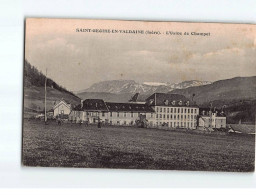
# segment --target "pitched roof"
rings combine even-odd
[[[183,106],[190,107],[194,106],[193,107],[197,106],[195,103],[184,96],[179,94],[160,93],[154,93],[146,99],[146,103],[150,105],[162,106],[179,107]]]
[[[53,106],[53,110],[54,109],[62,104],[64,104],[66,107],[71,108],[71,105],[64,100],[63,99],[61,100]]]
[[[82,111],[108,111],[108,109],[105,103],[102,99],[87,99],[83,101],[82,105],[80,104],[75,107],[74,110],[80,111],[84,110]]]
[[[154,112],[154,111],[149,105],[145,104],[141,104],[125,103],[118,103],[106,102],[107,107],[110,112]]]

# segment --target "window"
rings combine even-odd
[[[126,117],[126,112],[124,112],[124,117]]]
[[[179,107],[177,110],[178,114],[180,111]]]
[[[110,112],[110,117],[112,117],[112,112]]]
[[[105,115],[104,111],[103,113],[102,111],[102,117],[106,116]]]
[[[133,112],[131,112],[131,117],[133,117]]]
[[[177,115],[177,119],[179,120],[179,115]]]
[[[171,113],[170,118],[172,119],[173,118]]]
[[[163,114],[163,118],[165,119],[165,114]]]
[[[167,122],[167,127],[169,127],[169,122]]]
[[[167,108],[167,112],[169,113],[169,108]]]
[[[157,106],[156,109],[157,113],[159,110],[159,108]]]
[[[174,119],[176,119],[176,115],[174,115]]]
[[[184,110],[184,113],[188,112],[187,111],[186,107]]]
[[[166,112],[166,108],[164,108],[164,112]]]
[[[124,121],[124,125],[126,125],[126,121]]]
[[[167,114],[167,119],[169,119],[169,114]]]
[[[158,114],[156,114],[156,118],[158,118]]]
[[[190,113],[190,109],[188,109],[188,113]]]
[[[183,119],[183,115],[181,115],[181,119]]]
[[[153,118],[153,113],[151,113],[151,118]]]
[[[160,112],[162,112],[162,108],[160,108]]]
[[[119,112],[117,112],[117,117],[119,117]],[[119,121],[118,120],[118,122],[119,122]]]
[[[160,118],[162,118],[162,114],[160,114]]]
[[[173,108],[171,108],[171,113],[173,113]]]
[[[174,108],[174,113],[176,113],[176,108]]]
[[[193,109],[191,109],[191,113],[193,113]]]

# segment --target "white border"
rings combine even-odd
[[[256,16],[255,12],[256,0],[196,0],[192,1],[178,0],[138,0],[134,1],[108,0],[110,1],[96,0],[92,1],[86,0],[25,0],[21,2],[20,0],[5,0],[0,2],[0,97],[0,187],[21,188],[35,187],[48,188],[86,187],[101,188],[109,187],[112,188],[134,187],[139,188],[163,188],[167,187],[180,188],[206,188],[210,187],[233,188],[256,187],[256,175],[251,173],[192,172],[186,171],[164,171],[130,170],[92,169],[58,168],[27,168],[21,167],[21,137],[22,87],[22,81],[24,41],[24,17],[47,17],[70,18],[142,20],[167,21],[216,22],[249,23],[256,23]]]

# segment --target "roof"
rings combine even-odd
[[[118,103],[106,102],[107,107],[110,112],[153,112],[155,111],[151,108],[152,107],[146,104],[142,104],[126,103]]]
[[[84,110],[82,111],[108,111],[108,109],[105,103],[102,99],[87,99],[82,102],[82,105],[80,104],[75,107],[74,110],[80,111]]]
[[[224,112],[223,113],[221,109],[217,109],[205,108],[199,108],[199,115],[204,116],[209,116],[209,112],[211,111],[212,113],[216,113],[216,116],[219,117],[226,117],[226,114]],[[205,112],[203,115],[203,110]]]
[[[197,105],[195,103],[184,96],[179,94],[161,93],[154,93],[146,99],[146,103],[150,105],[161,106],[179,107],[197,107]]]
[[[53,106],[53,110],[54,109],[61,105],[62,104],[64,104],[66,107],[71,108],[71,105],[64,100],[63,99],[61,100],[56,104]]]

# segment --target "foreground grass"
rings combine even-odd
[[[41,121],[31,121],[25,120],[23,131],[23,164],[27,166],[76,167],[111,168],[171,169],[172,170],[196,170],[219,171],[254,171],[255,149],[255,136],[238,136],[203,134],[188,133],[184,132],[134,128],[130,127],[103,127],[99,129],[95,126],[91,126],[87,127],[76,124],[66,124],[59,126],[53,122],[45,126]]]

